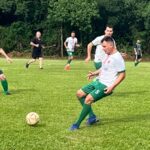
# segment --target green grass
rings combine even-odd
[[[75,96],[77,90],[88,82],[86,79],[86,75],[89,70],[94,70],[93,64],[85,64],[84,61],[73,61],[71,71],[65,72],[63,68],[66,61],[62,60],[45,60],[44,70],[40,70],[37,64],[33,64],[29,69],[25,69],[25,62],[28,60],[22,59],[14,59],[13,64],[7,64],[4,59],[0,60],[1,67],[5,73],[9,82],[10,90],[12,94],[11,96],[4,96],[0,91],[0,115],[1,119],[0,124],[0,150],[149,150],[150,148],[150,63],[142,63],[136,67],[133,66],[133,62],[126,62],[127,70],[127,76],[123,83],[116,89],[113,95],[105,98],[92,105],[95,112],[101,119],[101,123],[90,127],[85,126],[85,120],[78,131],[72,132],[68,131],[68,129],[72,123],[76,120],[80,112],[81,107]],[[32,111],[37,112],[40,116],[41,122],[35,127],[28,126],[25,122],[25,117],[27,113]]]

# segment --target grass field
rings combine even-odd
[[[81,107],[75,96],[76,90],[88,82],[86,79],[86,75],[89,70],[94,70],[92,62],[87,65],[82,61],[74,61],[72,64],[72,69],[66,73],[63,68],[66,61],[62,60],[45,60],[44,70],[40,70],[36,64],[33,64],[29,69],[25,69],[25,62],[28,60],[22,59],[14,59],[13,64],[7,64],[4,59],[0,60],[1,67],[7,76],[9,83],[10,90],[13,95],[5,96],[0,91],[0,115],[1,119],[0,124],[0,150],[149,150],[150,148],[150,63],[142,63],[136,67],[133,66],[133,62],[126,62],[127,70],[127,76],[123,83],[115,90],[114,94],[109,97],[107,97],[93,105],[93,108],[96,114],[101,118],[101,122],[88,128],[84,121],[78,131],[70,132],[68,129],[72,123],[76,120],[80,112]],[[40,116],[41,121],[36,127],[26,126],[25,119],[26,114],[32,111],[37,112]]]

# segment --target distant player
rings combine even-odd
[[[5,95],[10,95],[10,93],[8,89],[8,83],[4,74],[2,70],[0,68],[0,79],[4,92]],[[8,62],[12,62],[12,61],[1,47],[0,49],[0,54],[4,56],[5,56],[5,57]]]
[[[73,30],[71,33],[71,37],[68,37],[64,43],[64,45],[66,49],[68,56],[68,60],[66,65],[64,69],[66,70],[70,70],[70,65],[73,59],[74,53],[75,48],[80,46],[78,43],[78,41],[76,37],[75,38],[75,33]]]
[[[137,41],[134,48],[135,58],[135,63],[134,63],[136,67],[141,61],[142,59],[142,53],[141,44],[140,40],[137,40]]]
[[[91,59],[91,55],[92,47],[95,46],[96,46],[95,56],[94,61],[94,65],[96,69],[96,70],[100,68],[102,64],[102,60],[105,55],[105,53],[103,49],[101,44],[101,40],[106,36],[110,36],[111,37],[113,33],[113,27],[112,27],[108,25],[107,25],[105,30],[104,32],[105,34],[101,36],[99,36],[93,40],[93,41],[88,44],[87,49],[87,58],[85,60],[86,63],[90,61]]]
[[[102,61],[102,67],[94,72],[89,72],[88,77],[90,79],[95,76],[98,76],[98,79],[95,81],[88,84],[84,86],[79,90],[77,92],[77,96],[82,106],[82,110],[78,119],[71,127],[70,130],[74,130],[79,129],[81,123],[89,113],[89,117],[87,120],[87,124],[90,125],[91,125],[97,122],[97,118],[93,111],[91,105],[93,104],[92,103],[96,102],[104,97],[105,97],[111,94],[116,87],[124,80],[125,76],[125,64],[123,59],[121,55],[116,49],[115,42],[114,44],[114,39],[109,36],[106,36],[101,40],[103,49],[105,52],[106,53]]]
[[[37,31],[36,34],[35,38],[30,42],[30,46],[31,45],[33,49],[32,54],[32,59],[27,62],[26,64],[26,68],[28,68],[30,64],[36,61],[36,59],[39,59],[39,68],[42,69],[43,69],[43,57],[42,48],[44,48],[44,44],[42,40],[41,39],[41,32]]]

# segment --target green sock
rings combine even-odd
[[[72,60],[73,59],[68,59],[67,64],[70,64]]]
[[[84,103],[83,108],[79,117],[79,118],[76,123],[79,127],[81,123],[89,113],[91,109],[91,105],[85,104]]]
[[[84,105],[85,97],[81,97],[83,98],[78,98],[82,106]],[[91,109],[89,113],[89,117],[96,116],[93,111],[91,106]]]
[[[8,84],[7,80],[1,80],[1,82],[3,89],[5,93],[8,92]]]

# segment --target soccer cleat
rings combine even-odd
[[[70,66],[71,65],[67,64],[64,69],[65,70],[67,71],[70,70]]]
[[[11,93],[7,91],[8,92],[4,92],[5,95],[11,95]]]
[[[27,64],[26,62],[26,68],[30,67],[29,66],[28,62]]]
[[[69,129],[71,131],[73,131],[79,129],[79,126],[77,124],[73,124]]]
[[[88,124],[86,125],[92,125],[100,121],[96,116],[93,116],[88,118],[86,123]]]

